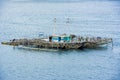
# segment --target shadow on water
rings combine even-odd
[[[104,51],[108,49],[107,47],[102,47],[91,49],[67,49],[69,50],[65,49],[41,49],[35,48],[37,49],[27,48],[23,48],[13,47],[14,50],[26,52],[40,53],[51,53],[52,54],[56,53],[60,55],[65,54],[70,54],[75,52],[76,53],[85,53],[93,51]]]

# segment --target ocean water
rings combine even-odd
[[[56,34],[68,33],[68,34],[72,33],[73,34],[85,36],[91,36],[109,37],[113,38],[113,48],[112,48],[110,43],[107,48],[93,49],[76,50],[58,51],[43,51],[27,50],[14,48],[10,46],[0,44],[0,80],[120,80],[120,2],[118,1],[105,1],[101,0],[103,1],[88,1],[72,2],[66,3],[68,2],[58,2],[60,3],[54,2],[49,3],[45,2],[32,2],[34,1],[28,2],[11,2],[13,1],[5,2],[1,3],[0,8],[0,42],[5,41],[9,41],[10,39],[23,38],[34,38],[38,37],[39,32],[43,32],[46,34],[44,35],[49,35],[53,33],[53,27],[56,26]],[[52,23],[54,18],[58,19],[57,20],[56,24]],[[67,26],[66,21],[68,17],[70,20],[70,22]]]

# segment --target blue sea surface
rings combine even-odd
[[[3,1],[0,6],[0,42],[4,41],[8,41],[15,38],[15,39],[26,38],[38,38],[38,36],[39,32],[43,32],[46,34],[44,35],[49,35],[53,33],[53,29],[55,25],[56,27],[56,34],[63,34],[63,33],[80,35],[93,37],[94,36],[105,37],[109,37],[113,38],[113,48],[112,48],[110,43],[107,48],[93,49],[76,50],[44,51],[27,50],[14,48],[10,46],[0,44],[0,80],[120,80],[120,1],[109,1],[105,0],[99,1],[89,1],[85,0],[87,1],[73,2],[59,2],[61,3],[54,2],[48,3],[50,2],[36,2],[32,1],[28,2],[7,1],[5,2]],[[70,23],[66,25],[66,21],[68,17],[70,19]],[[54,18],[56,18],[56,24],[52,23]]]

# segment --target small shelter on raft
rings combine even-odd
[[[60,35],[55,35],[49,36],[49,42],[72,42],[73,39],[75,35],[71,35],[64,34]]]

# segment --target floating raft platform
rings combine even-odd
[[[111,43],[113,42],[112,38],[104,38],[96,37],[92,38],[86,37],[87,38],[79,37],[78,37],[74,39],[74,38],[69,41],[63,41],[65,42],[61,41],[63,42],[59,41],[57,42],[49,40],[49,38],[52,39],[49,37],[46,41],[46,38],[41,38],[27,39],[15,39],[11,40],[8,42],[1,42],[1,44],[15,46],[21,46],[31,48],[39,48],[43,49],[41,48],[50,49],[77,49],[90,48],[94,48],[101,47],[101,46],[106,44]]]

